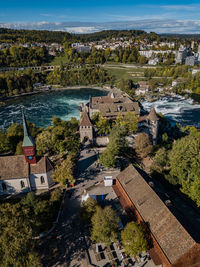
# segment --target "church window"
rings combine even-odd
[[[43,176],[40,177],[41,184],[45,183],[45,180]]]
[[[3,191],[6,191],[7,189],[7,187],[5,183],[2,183],[2,187]]]
[[[21,188],[24,188],[25,186],[25,185],[24,181],[20,181]]]
[[[31,160],[34,158],[32,156],[28,156],[28,159]]]

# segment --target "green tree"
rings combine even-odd
[[[2,153],[6,152],[10,149],[8,141],[5,133],[0,129],[0,153]]]
[[[17,145],[15,155],[20,155],[24,154],[22,146],[22,141],[20,141]]]
[[[116,125],[120,127],[123,127],[128,134],[128,132],[132,132],[132,133],[137,131],[138,129],[138,119],[134,112],[127,112],[123,117],[122,114],[119,114],[116,119]]]
[[[108,120],[105,118],[100,114],[100,115],[97,122],[96,121],[96,125],[98,129],[98,134],[107,134],[105,135],[109,134],[109,133],[111,129],[110,125],[109,120]]]
[[[106,149],[100,156],[99,159],[101,164],[106,167],[110,168],[115,166],[117,157],[121,154],[120,153],[127,148],[128,144],[125,138],[126,134],[126,130],[122,127],[118,127],[117,125],[112,128],[112,129],[109,136],[109,142]]]
[[[68,184],[74,184],[75,180],[73,175],[73,171],[74,165],[72,158],[72,155],[68,155],[66,159],[60,164],[62,165],[57,165],[54,170],[52,176],[54,180],[55,181],[59,183],[62,187],[65,187],[67,183]]]
[[[148,247],[148,245],[147,241],[145,237],[144,231],[142,227],[134,222],[131,222],[126,225],[126,227],[122,230],[121,234],[121,238],[124,249],[127,254],[131,256],[135,256],[143,252],[143,251],[147,251]]]
[[[108,206],[103,209],[102,208],[98,206],[96,209],[96,211],[92,217],[92,221],[91,240],[104,243],[108,245],[113,242],[117,242],[118,232],[118,227],[119,219],[116,215],[113,209],[109,206]]]
[[[6,133],[6,137],[8,141],[10,147],[13,153],[15,152],[17,144],[21,141],[23,140],[23,129],[22,125],[12,123],[10,127],[7,129]]]
[[[88,224],[89,226],[91,223],[91,219],[95,212],[96,212],[97,202],[96,200],[90,197],[85,201],[84,201],[80,210],[79,211],[79,217],[81,221]]]
[[[162,173],[164,170],[167,164],[168,160],[168,150],[167,152],[166,148],[163,147],[161,148],[157,151],[153,160],[153,163],[151,167],[152,169],[153,170],[159,173]]]
[[[54,149],[54,142],[53,137],[50,131],[46,130],[42,132],[37,136],[36,141],[36,146],[38,155],[44,155],[46,153],[52,153],[52,152]]]
[[[170,171],[169,176],[165,176],[171,183],[181,185],[181,191],[190,197],[194,201],[195,201],[198,206],[200,206],[200,148],[200,131],[196,132],[192,132],[188,135],[176,141],[173,145],[172,149],[169,154],[169,159]]]
[[[1,212],[0,221],[0,258],[1,266],[14,266],[19,267],[23,266],[27,267],[31,265],[36,266],[42,266],[39,262],[38,256],[33,252],[33,246],[34,244],[32,239],[31,218],[27,219],[28,209],[22,207],[20,203],[14,204],[5,203],[0,205],[0,214]]]

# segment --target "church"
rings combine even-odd
[[[22,145],[24,153],[24,155],[6,156],[0,156],[0,195],[4,195],[20,193],[29,192],[34,190],[43,189],[49,189],[54,183],[51,176],[53,170],[53,166],[51,162],[47,156],[37,157],[35,143],[33,139],[30,135],[28,129],[25,115],[22,110],[23,125],[24,131],[24,137]]]

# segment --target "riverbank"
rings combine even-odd
[[[58,87],[52,86],[52,88],[48,90],[40,90],[26,93],[18,94],[20,95],[15,95],[7,97],[0,98],[0,107],[6,105],[6,102],[10,100],[16,99],[18,98],[27,96],[32,95],[48,93],[52,91],[72,90],[90,89],[100,90],[110,92],[112,89],[109,87],[108,86],[104,87],[90,85],[86,86],[82,85],[83,86],[76,86]]]

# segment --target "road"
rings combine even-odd
[[[79,175],[77,178],[77,185],[73,188],[67,190],[65,199],[64,204],[64,208],[62,213],[58,224],[55,230],[48,236],[44,238],[39,241],[38,251],[42,259],[43,266],[81,266],[81,258],[83,257],[85,248],[85,240],[84,236],[87,236],[87,231],[81,225],[78,219],[77,213],[80,208],[81,194],[84,188],[88,187],[98,181],[101,181],[103,177],[103,173],[99,173],[99,175],[91,174],[91,170],[97,171],[95,159],[96,159],[96,154],[93,150],[86,154],[86,151],[81,151],[80,158],[77,166],[79,170]]]

